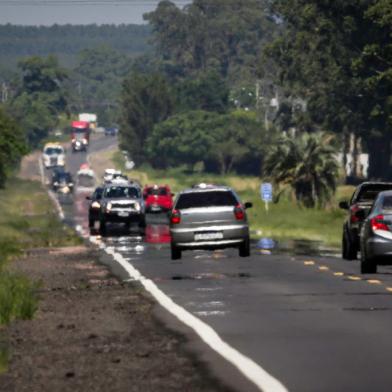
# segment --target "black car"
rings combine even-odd
[[[117,180],[105,185],[100,202],[101,205],[99,218],[100,222],[100,235],[107,235],[107,223],[121,223],[125,225],[126,229],[130,229],[131,225],[136,225],[140,231],[144,232],[146,224],[145,215],[145,208],[141,188],[135,184],[122,180],[121,181]]]
[[[360,244],[359,237],[361,226],[364,220],[371,208],[375,199],[380,191],[392,190],[392,183],[384,182],[364,182],[357,187],[352,196],[349,202],[343,201],[339,203],[339,207],[348,210],[348,216],[343,225],[342,248],[342,257],[347,260],[353,260],[357,258],[357,254],[360,248]]]
[[[87,196],[86,199],[90,201],[88,215],[89,225],[90,231],[93,231],[95,226],[95,221],[99,221],[101,204],[100,203],[102,196],[104,187],[97,187],[91,196]]]
[[[68,172],[63,170],[62,168],[59,168],[54,170],[52,175],[51,184],[52,189],[56,192],[58,192],[62,191],[67,193],[70,192],[72,193],[74,188],[74,182],[71,173]]]

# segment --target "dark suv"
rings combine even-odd
[[[359,239],[360,227],[371,208],[375,199],[379,192],[387,190],[392,190],[392,183],[382,182],[364,182],[357,187],[352,196],[349,202],[343,201],[338,204],[340,208],[348,210],[349,212],[348,216],[343,225],[342,250],[342,257],[347,260],[353,260],[357,258],[357,253],[359,250]]]
[[[125,181],[114,181],[105,186],[100,201],[100,212],[99,216],[100,226],[100,231],[101,235],[107,235],[107,223],[123,223],[128,230],[132,224],[137,225],[140,231],[144,232],[146,224],[145,217],[145,208],[141,188],[135,184]]]

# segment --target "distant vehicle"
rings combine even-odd
[[[364,220],[360,234],[361,262],[361,273],[376,273],[378,265],[392,265],[392,191],[383,191],[378,194],[368,216],[365,219],[365,211],[361,210]]]
[[[90,126],[89,122],[85,121],[74,121],[71,123],[72,129],[71,138],[72,152],[82,151],[86,151],[89,145],[90,135]]]
[[[166,212],[171,210],[173,206],[173,195],[168,185],[162,186],[154,185],[152,186],[145,186],[143,193],[143,197],[145,201],[146,208],[146,212]]]
[[[347,260],[352,260],[356,259],[360,246],[359,236],[362,223],[370,209],[375,199],[379,192],[387,190],[392,190],[392,183],[382,182],[364,182],[357,187],[352,196],[349,202],[343,201],[338,204],[340,208],[348,210],[348,215],[343,225],[342,248],[342,257]]]
[[[59,170],[55,170],[53,173],[51,181],[51,186],[53,190],[53,191],[65,194],[72,193],[74,189],[74,182],[71,173],[61,169]]]
[[[94,171],[87,166],[85,167],[82,165],[80,169],[77,173],[76,175],[77,183],[77,187],[80,188],[92,188],[96,186],[96,179]]]
[[[42,156],[42,160],[44,165],[46,169],[59,166],[65,166],[65,151],[63,147],[58,143],[47,143],[44,147]]]
[[[105,169],[103,180],[104,183],[110,183],[114,178],[122,175],[122,171],[111,168],[107,168],[109,169]]]
[[[116,127],[107,127],[109,128],[105,128],[105,135],[108,136],[116,136],[118,133],[118,128]]]
[[[97,187],[91,196],[87,196],[86,199],[90,201],[89,208],[88,216],[89,224],[90,231],[93,231],[95,226],[95,222],[99,222],[101,203],[100,203],[102,196],[104,187]]]
[[[137,185],[131,184],[122,180],[110,183],[105,185],[100,203],[101,204],[100,215],[100,231],[101,235],[107,235],[107,223],[123,223],[128,230],[131,228],[131,225],[136,225],[140,231],[144,232],[146,226],[144,201],[143,201],[141,188]]]
[[[231,247],[238,247],[240,257],[248,257],[250,253],[249,228],[245,209],[252,208],[252,203],[242,204],[239,198],[230,187],[200,184],[182,192],[176,197],[170,219],[171,249],[171,259],[180,259],[183,250],[192,249],[215,249]]]

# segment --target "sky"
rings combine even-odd
[[[159,0],[0,0],[0,24],[4,24],[8,23],[22,25],[39,25],[68,24],[119,24],[123,23],[128,24],[143,24],[143,14],[154,10],[159,2]],[[171,0],[180,7],[192,1],[190,0]]]

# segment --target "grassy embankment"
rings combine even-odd
[[[9,267],[14,257],[21,257],[26,249],[54,246],[63,246],[81,244],[80,240],[72,230],[66,227],[58,220],[51,202],[46,192],[38,182],[29,181],[18,179],[14,179],[9,181],[5,189],[0,190],[0,328],[15,319],[31,319],[37,308],[37,300],[36,289],[39,284],[38,282],[31,282],[28,278],[13,271]],[[5,369],[7,361],[7,350],[2,349],[0,339],[0,372]]]
[[[175,193],[196,183],[207,182],[229,185],[237,191],[243,201],[253,201],[253,207],[248,214],[253,235],[258,238],[263,237],[268,237],[278,240],[303,240],[320,241],[329,246],[339,247],[341,242],[341,233],[345,212],[337,207],[339,201],[350,197],[354,188],[350,186],[339,186],[334,199],[326,209],[308,209],[298,206],[290,193],[282,195],[278,203],[269,205],[269,211],[265,211],[265,206],[260,197],[259,190],[261,179],[256,177],[238,176],[233,175],[225,176],[202,174],[191,174],[178,170],[157,171],[150,168],[141,168],[128,173],[131,178],[135,178],[143,184],[168,184]],[[114,153],[113,160],[115,166],[124,170],[124,162],[120,153]]]

